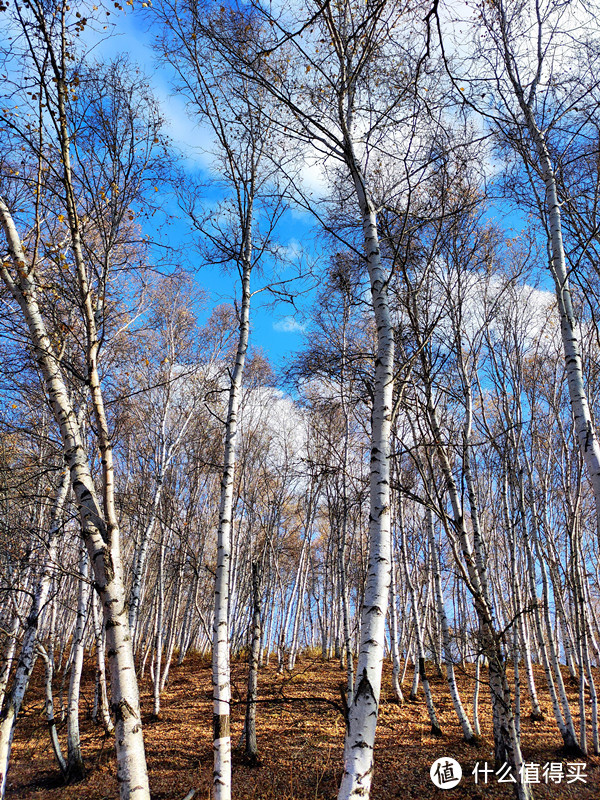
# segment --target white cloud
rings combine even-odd
[[[273,329],[278,332],[289,333],[303,333],[306,329],[306,325],[300,322],[292,316],[286,316],[273,323]]]

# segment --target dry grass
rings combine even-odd
[[[277,675],[273,667],[263,668],[260,679],[261,698],[295,698],[294,702],[264,702],[258,708],[258,739],[261,761],[259,767],[249,767],[236,749],[233,760],[234,797],[238,800],[334,800],[341,773],[344,720],[334,704],[339,701],[339,683],[345,680],[337,665],[306,657],[300,660],[293,674]],[[460,734],[445,681],[437,676],[431,680],[444,737],[431,736],[423,697],[400,708],[392,699],[389,668],[386,664],[378,730],[373,800],[391,800],[395,798],[459,798],[463,800],[510,798],[514,795],[509,784],[475,785],[471,772],[476,761],[492,761],[492,738],[489,700],[484,686],[480,694],[481,740],[475,748],[464,743]],[[209,798],[212,772],[210,668],[198,658],[190,656],[180,668],[172,667],[171,681],[162,699],[161,718],[153,723],[150,718],[151,700],[149,680],[142,681],[142,704],[152,800],[181,800],[192,787],[198,789],[197,798]],[[82,720],[82,742],[88,774],[83,783],[62,786],[54,763],[43,715],[43,702],[38,670],[16,731],[6,800],[118,800],[112,742],[87,718]],[[549,697],[541,692],[547,718],[541,722],[530,721],[526,695],[523,699],[523,752],[527,761],[540,763],[577,760],[559,753],[561,740],[553,720]],[[536,798],[589,800],[600,798],[600,758],[587,758],[586,783],[534,786]],[[461,763],[465,778],[457,788],[443,792],[432,784],[429,777],[430,764],[440,756],[452,756]],[[232,733],[234,746],[239,742],[244,714],[243,701],[247,665],[237,662],[233,667],[234,704],[232,711]],[[458,675],[464,703],[470,709],[473,685],[473,671]],[[82,711],[92,706],[91,668],[85,672]],[[573,711],[577,710],[577,688],[569,685]],[[539,688],[545,683],[540,670],[536,674]]]

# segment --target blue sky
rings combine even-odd
[[[135,10],[125,4],[123,12],[115,8],[108,17],[106,31],[99,25],[95,30],[87,29],[83,36],[92,56],[104,61],[125,53],[147,75],[164,116],[166,134],[186,171],[200,178],[211,175],[211,159],[206,150],[210,147],[212,136],[209,126],[200,125],[188,115],[185,100],[173,91],[168,68],[159,64],[153,48],[153,36],[149,24],[152,11],[138,6]],[[290,355],[303,345],[306,322],[303,312],[309,308],[314,292],[310,291],[298,297],[294,306],[280,302],[273,304],[273,298],[266,291],[253,298],[251,344],[262,349],[276,368],[284,366]],[[189,269],[199,266],[200,257],[193,249],[190,227],[178,208],[172,192],[165,192],[160,199],[168,215],[158,226],[146,228],[145,232],[159,241],[166,241],[185,255],[183,266]],[[305,253],[311,260],[326,258],[326,254],[319,256],[314,220],[308,213],[296,210],[287,213],[278,231],[278,241],[290,253]],[[199,314],[201,321],[207,319],[214,305],[233,301],[239,284],[231,273],[226,273],[217,267],[204,266],[196,272],[198,284],[209,294],[207,305]],[[527,223],[523,216],[499,202],[487,213],[512,237]],[[260,276],[255,276],[254,289],[261,288]],[[204,199],[210,203],[212,199],[208,193]],[[162,248],[156,247],[157,255]]]
[[[208,126],[200,126],[188,116],[185,100],[172,91],[169,70],[158,63],[152,46],[153,35],[149,28],[149,17],[144,9],[131,10],[130,6],[124,6],[125,11],[114,10],[108,19],[107,29],[88,30],[85,34],[86,42],[91,48],[90,54],[99,61],[125,54],[147,75],[162,110],[165,122],[164,131],[171,141],[174,151],[179,154],[183,167],[195,177],[210,176],[210,155],[205,152],[211,142],[211,132]],[[262,349],[276,368],[284,366],[290,355],[302,346],[305,323],[302,310],[307,308],[310,293],[299,296],[294,306],[283,302],[273,302],[274,298],[267,291],[254,295],[251,316],[251,345]],[[144,231],[162,242],[167,236],[170,246],[181,245],[181,251],[186,253],[186,268],[195,268],[200,258],[193,250],[190,228],[171,194],[161,197],[169,217],[153,232],[150,228]],[[308,252],[314,258],[315,235],[313,219],[306,213],[294,209],[286,214],[277,232],[279,243],[289,254]],[[238,287],[232,273],[226,273],[218,267],[203,266],[197,273],[198,284],[209,293],[208,305],[199,315],[202,320],[206,319],[215,305],[232,301]],[[261,278],[257,274],[254,278],[254,290],[261,288]],[[294,269],[291,265],[286,271],[289,276]],[[210,202],[210,195],[206,195],[205,200]]]

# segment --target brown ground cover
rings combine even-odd
[[[341,773],[344,720],[339,708],[339,684],[345,679],[336,662],[324,663],[318,658],[303,657],[292,674],[277,675],[273,666],[263,668],[259,680],[261,701],[258,714],[259,767],[249,766],[236,748],[233,759],[234,797],[238,800],[334,800]],[[386,663],[375,756],[376,763],[372,800],[391,800],[395,798],[450,798],[491,800],[514,797],[511,786],[492,777],[487,785],[475,785],[472,773],[476,761],[493,763],[490,703],[484,684],[480,693],[481,740],[476,747],[463,743],[445,681],[432,673],[431,681],[444,737],[431,736],[423,697],[399,707],[393,700],[389,667]],[[151,721],[151,688],[147,676],[142,682],[142,704],[152,800],[182,800],[191,788],[198,789],[196,798],[208,799],[212,772],[210,667],[199,658],[191,656],[179,667],[172,666],[170,682],[163,696],[160,720]],[[44,717],[39,664],[17,729],[8,779],[7,800],[118,800],[113,745],[87,717],[93,699],[92,668],[86,669],[82,699],[82,742],[88,777],[81,783],[63,786],[53,759]],[[526,760],[533,763],[562,762],[567,773],[567,763],[579,760],[559,753],[560,740],[547,693],[540,692],[547,718],[539,723],[530,720],[527,694],[523,695],[523,750]],[[600,796],[600,757],[586,758],[585,783],[543,783],[533,786],[535,797],[551,800],[598,800]],[[463,767],[463,779],[456,788],[444,791],[433,786],[428,773],[434,759],[448,756],[455,758]],[[232,711],[233,744],[238,744],[243,724],[246,664],[233,664],[234,705]],[[470,711],[473,686],[473,670],[458,673],[463,700]],[[577,709],[577,687],[568,684],[574,713]],[[541,671],[535,672],[540,689],[545,683]]]

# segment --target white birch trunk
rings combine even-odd
[[[543,715],[539,703],[533,672],[529,641],[524,623],[524,616],[523,601],[517,565],[517,549],[516,534],[509,511],[507,477],[502,480],[501,493],[501,498],[505,520],[505,524],[509,540],[508,545],[510,549],[511,577],[513,586],[515,610],[518,632],[522,647],[526,674],[532,705],[531,720],[542,721]],[[524,503],[521,503],[522,527],[526,534],[526,524],[524,514]],[[517,641],[515,640],[515,652],[520,650]],[[518,660],[514,668],[518,670]]]
[[[390,616],[389,625],[392,660],[393,665],[392,670],[392,682],[397,701],[401,705],[405,702],[399,679],[400,675],[400,658],[398,642],[398,622],[396,602],[396,565],[392,556],[392,562],[390,592]]]
[[[99,715],[103,726],[107,734],[112,734],[114,731],[114,726],[110,716],[106,678],[105,653],[105,647],[104,634],[98,612],[98,597],[96,591],[93,589],[91,601],[95,643],[96,657],[96,695],[95,704],[97,704],[95,719]]]
[[[594,426],[584,381],[578,327],[575,317],[572,301],[562,235],[561,213],[556,180],[551,157],[545,137],[536,120],[533,107],[536,96],[537,80],[533,83],[527,99],[514,66],[514,58],[511,52],[507,21],[501,7],[499,19],[502,28],[505,65],[529,133],[537,154],[540,169],[545,188],[545,208],[549,229],[550,272],[553,276],[561,325],[561,332],[567,377],[567,381],[575,431],[595,498],[597,535],[600,544],[600,444]]]
[[[42,569],[27,620],[18,661],[11,691],[7,698],[0,720],[0,799],[4,800],[8,767],[16,722],[29,682],[35,659],[39,620],[47,599],[54,572],[58,532],[62,522],[62,513],[69,489],[69,476],[66,470],[61,480],[52,511],[46,559]]]
[[[18,614],[15,614],[11,628],[8,635],[8,643],[4,655],[2,672],[0,674],[0,715],[1,715],[4,703],[5,695],[16,648],[17,639],[20,623]]]
[[[550,694],[556,721],[566,748],[574,752],[578,749],[576,736],[568,699],[566,693],[555,642],[550,622],[549,611],[550,597],[546,565],[539,551],[538,510],[533,497],[529,493],[533,539],[536,549],[542,580],[542,609],[538,603],[534,554],[525,524],[526,515],[524,485],[521,479],[517,496],[522,524],[522,537],[525,547],[527,562],[527,575],[529,583],[529,593],[534,605],[534,627]],[[525,463],[530,484],[533,478],[530,462],[525,458]],[[547,635],[544,635],[544,624]]]
[[[510,763],[516,781],[515,788],[519,800],[531,800],[531,789],[522,781],[521,772],[523,760],[519,741],[515,729],[510,690],[506,674],[502,649],[495,627],[487,586],[487,568],[482,550],[481,536],[474,533],[474,551],[466,528],[461,504],[448,456],[442,444],[443,438],[431,393],[431,387],[427,386],[427,412],[435,439],[437,452],[454,515],[454,521],[465,563],[463,575],[472,595],[480,624],[480,635],[483,652],[488,660],[489,683],[494,711],[495,723],[495,744],[496,758]],[[476,516],[476,503],[468,462],[470,423],[468,419],[465,428],[465,442],[464,455],[467,459],[465,472],[470,486],[469,493],[472,510]]]
[[[163,635],[164,597],[164,534],[162,534],[159,549],[158,579],[156,593],[157,600],[156,623],[156,628],[154,640],[155,652],[155,659],[153,663],[152,675],[153,683],[153,718],[158,719],[160,711],[160,687],[162,667]]]
[[[245,753],[252,763],[256,763],[258,756],[258,752],[256,732],[256,707],[259,663],[261,631],[260,573],[260,568],[258,562],[252,562],[252,627],[249,660],[248,689],[244,729],[245,739]]]
[[[129,600],[128,620],[134,645],[138,640],[138,621],[144,572],[149,548],[157,518],[163,485],[162,471],[157,480],[149,519],[142,534],[140,543],[134,554],[133,577]]]
[[[177,666],[181,666],[188,650],[192,634],[192,609],[197,596],[199,581],[199,574],[195,573],[191,588],[189,589],[179,638],[178,649]]]
[[[289,624],[295,604],[297,610],[297,605],[296,596],[300,585],[308,536],[308,528],[307,528],[297,567],[295,573],[294,580],[289,598],[285,601],[285,613],[279,638],[278,655],[278,673],[282,673],[283,669]],[[307,516],[310,522],[311,517],[310,508]]]
[[[481,657],[477,653],[475,665],[475,673],[473,697],[473,730],[475,736],[479,737],[481,734],[479,719],[479,704],[478,706],[481,677],[480,679],[481,669]]]
[[[183,564],[179,563],[176,580],[169,611],[169,625],[164,663],[160,684],[160,690],[162,693],[168,683],[170,670],[177,638],[178,625],[181,603],[181,586],[183,579]]]
[[[90,586],[88,580],[88,557],[83,541],[81,547],[79,568],[80,574],[78,581],[78,601],[75,631],[72,644],[73,652],[69,685],[67,723],[67,768],[70,782],[82,779],[85,773],[81,747],[79,727],[79,702],[81,678],[83,667],[85,639],[85,629],[87,621],[89,593]]]
[[[427,519],[426,523],[432,557],[433,575],[435,596],[441,629],[447,680],[454,708],[466,742],[473,742],[474,738],[473,730],[463,707],[455,677],[451,648],[450,635],[444,601],[440,567],[440,559],[433,524],[433,513],[429,507],[426,511]]]
[[[308,569],[308,559],[304,559],[302,569],[302,571],[295,610],[292,623],[292,635],[288,660],[288,668],[290,672],[294,669],[297,655],[299,640],[300,621],[304,607],[304,602]]]
[[[425,668],[425,656],[423,640],[423,629],[419,611],[417,597],[408,564],[407,543],[404,525],[402,501],[400,498],[398,506],[398,511],[400,534],[400,545],[406,583],[411,601],[417,649],[418,673],[422,683],[428,712],[431,724],[431,733],[441,737],[442,733],[436,714],[431,691]]]
[[[233,507],[233,495],[239,408],[241,396],[242,382],[249,337],[250,289],[250,241],[248,237],[242,280],[242,298],[240,314],[239,333],[235,365],[232,371],[224,443],[224,466],[221,484],[221,492],[217,541],[217,563],[215,585],[212,676],[213,688],[213,746],[214,758],[213,791],[214,800],[231,800],[231,761],[230,702],[231,696],[229,650],[229,583],[231,552],[231,534]],[[250,237],[250,221],[245,234]]]
[[[0,224],[5,234],[11,259],[17,278],[13,279],[6,264],[0,265],[0,276],[20,307],[29,330],[36,358],[43,376],[50,403],[61,434],[66,463],[70,470],[72,486],[82,517],[82,529],[94,571],[95,580],[102,602],[112,694],[112,708],[116,718],[117,777],[121,800],[149,800],[149,790],[133,655],[125,604],[125,596],[118,526],[112,503],[112,457],[106,447],[102,453],[107,522],[100,508],[75,413],[36,299],[37,290],[25,254],[8,208],[0,198]],[[91,386],[95,405],[100,407],[99,386]]]
[[[381,259],[375,210],[368,194],[360,166],[349,141],[349,164],[362,216],[364,244],[371,289],[371,297],[377,332],[371,441],[369,542],[368,570],[361,614],[361,628],[356,683],[352,703],[349,707],[344,752],[344,771],[338,795],[339,800],[350,800],[369,797],[373,770],[373,751],[379,706],[385,635],[385,620],[388,607],[391,571],[390,512],[390,441],[393,397],[394,335],[387,292],[387,277]]]
[[[63,755],[56,728],[56,723],[54,715],[54,706],[52,689],[53,677],[53,665],[51,659],[42,645],[38,643],[37,649],[45,664],[45,712],[49,730],[53,751],[62,774],[66,779],[68,772],[67,763]]]

